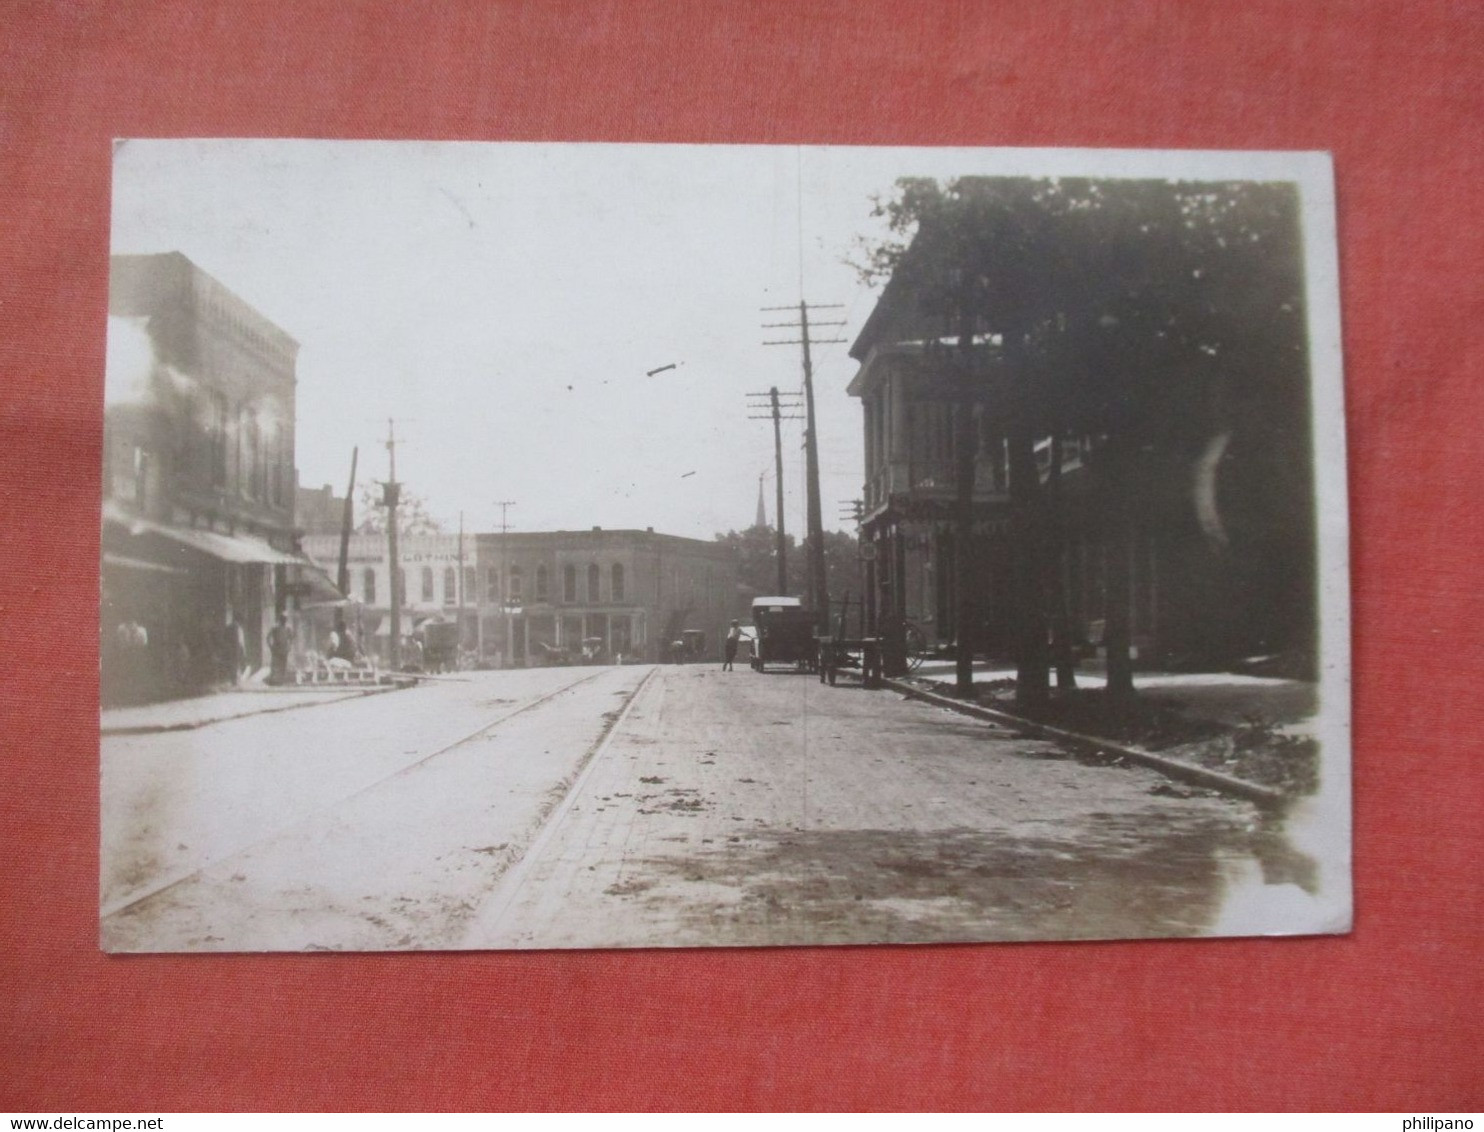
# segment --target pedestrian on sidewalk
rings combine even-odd
[[[237,685],[241,680],[246,660],[246,648],[244,632],[241,625],[237,622],[233,613],[229,610],[223,632],[223,655],[224,675],[231,685]]]
[[[276,624],[268,632],[268,643],[271,659],[271,667],[268,683],[277,686],[289,683],[288,668],[289,655],[294,637],[293,630],[288,626],[285,614],[279,613]]]
[[[739,647],[741,636],[740,624],[739,620],[732,620],[724,642],[724,656],[723,671],[733,670],[733,664]]]

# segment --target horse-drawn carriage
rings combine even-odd
[[[814,614],[803,607],[798,598],[777,596],[757,597],[752,604],[752,620],[756,635],[756,643],[750,666],[761,673],[769,665],[792,665],[799,671],[815,671],[818,661]]]
[[[704,630],[694,629],[685,629],[667,645],[665,660],[673,664],[684,664],[701,662],[706,659],[706,635]]]

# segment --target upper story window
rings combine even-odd
[[[611,581],[610,585],[611,593],[611,601],[616,602],[621,602],[625,600],[625,576],[623,564],[614,563],[611,568]]]
[[[459,601],[461,605],[471,599],[477,601],[477,593],[476,572],[474,567],[465,566],[463,570],[463,586]]]
[[[563,601],[568,602],[577,602],[577,572],[574,565],[568,564],[563,567]]]
[[[117,441],[113,447],[113,458],[109,471],[111,494],[116,498],[128,500],[142,508],[147,504],[146,491],[149,457],[146,450],[128,441]]]
[[[591,604],[600,601],[600,567],[594,562],[587,568],[587,586],[588,592],[587,599]]]
[[[239,442],[240,448],[238,478],[238,488],[241,495],[247,499],[257,498],[257,480],[259,464],[259,443],[260,435],[256,420],[245,410],[240,410],[239,415]]]
[[[423,566],[421,570],[421,602],[430,603],[435,600],[434,589],[434,573],[431,566]]]
[[[286,499],[285,483],[287,475],[283,429],[280,424],[274,423],[269,432],[267,467],[267,490],[268,500],[275,508],[284,506]]]
[[[443,575],[443,590],[444,596],[443,601],[445,605],[453,605],[458,603],[457,580],[457,573],[454,567],[445,567]]]
[[[376,574],[373,568],[368,567],[363,570],[362,578],[363,602],[368,605],[373,605],[376,600]]]
[[[225,398],[220,393],[212,392],[208,394],[207,456],[210,470],[210,482],[213,487],[225,488],[228,476],[228,410]]]
[[[489,567],[486,574],[486,599],[488,603],[500,603],[502,599],[500,592],[500,578],[498,568]]]
[[[535,578],[535,601],[542,602],[549,600],[549,581],[547,568],[544,564],[537,567]]]
[[[509,576],[510,600],[520,600],[523,596],[523,571],[521,567],[515,566],[510,569]]]

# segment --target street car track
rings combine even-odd
[[[425,765],[432,760],[468,743],[481,738],[517,717],[548,704],[568,692],[605,674],[609,670],[604,668],[582,676],[505,713],[469,733],[426,754],[386,775],[341,796],[333,802],[297,816],[287,824],[209,860],[165,876],[153,883],[119,897],[100,907],[100,923],[254,849],[286,834],[308,822],[318,819],[350,800],[377,788],[389,781]],[[647,674],[635,690],[648,679]]]
[[[537,861],[579,796],[614,735],[658,670],[654,665],[628,695],[620,710],[612,715],[595,741],[589,748],[563,794],[539,816],[534,836],[529,838],[512,863],[502,874],[495,889],[464,934],[462,948],[477,949],[484,945],[480,942],[494,936],[525,883],[531,869]]]

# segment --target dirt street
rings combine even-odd
[[[467,947],[729,945],[1089,938],[1199,934],[1216,926],[1228,875],[1247,876],[1255,850],[1270,843],[1252,806],[1170,783],[1151,771],[1075,758],[1049,743],[1022,737],[884,692],[824,687],[811,677],[692,667],[662,669],[649,681],[530,853],[510,871],[463,941]]]
[[[169,734],[106,738],[103,748],[103,941],[110,950],[367,949],[730,945],[1096,938],[1199,934],[1217,929],[1231,883],[1302,881],[1303,860],[1280,852],[1251,805],[1174,784],[1149,771],[1091,759],[883,691],[824,687],[814,677],[668,666],[469,673],[465,680]]]
[[[468,681],[434,683],[406,691],[237,720],[185,732],[105,738],[102,749],[102,939],[107,950],[433,949],[456,945],[467,919],[560,801],[577,772],[647,668],[564,668],[468,674]]]

